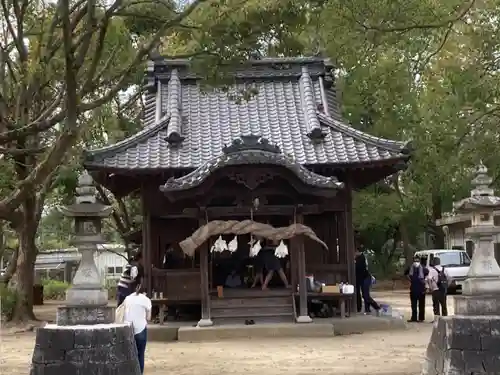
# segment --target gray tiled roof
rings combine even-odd
[[[403,157],[404,143],[378,138],[356,130],[341,121],[335,99],[335,87],[328,84],[332,79],[324,59],[266,59],[258,61],[235,71],[235,83],[229,87],[229,94],[222,89],[204,89],[184,61],[165,61],[149,65],[148,84],[150,91],[146,97],[145,128],[137,134],[116,144],[88,152],[85,164],[86,168],[139,169],[193,169],[220,156],[224,146],[243,135],[258,135],[279,146],[283,154],[300,164],[343,164],[376,161]],[[233,96],[251,89],[257,93],[249,100],[238,103]],[[319,139],[310,139],[313,131],[320,134]],[[156,112],[156,107],[161,101],[161,110]],[[155,92],[158,88],[160,92],[158,98]]]

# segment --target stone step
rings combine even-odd
[[[212,318],[214,326],[218,326],[223,327],[229,325],[241,325],[246,326],[245,321],[253,321],[254,325],[258,325],[276,323],[294,323],[295,320],[292,314],[288,313],[284,314],[277,314],[253,316],[237,316]]]
[[[334,332],[332,323],[327,324],[317,323],[303,324],[299,324],[291,322],[279,323],[266,323],[251,325],[242,325],[240,321],[239,323],[229,324],[221,326],[215,325],[211,327],[181,327],[178,332],[178,340],[186,342],[218,341],[228,339],[246,339],[250,338],[255,339],[261,338],[284,337],[333,337]]]
[[[281,316],[285,315],[289,316],[293,316],[292,306],[283,306],[281,307],[268,307],[261,309],[230,309],[212,310],[210,315],[214,318],[225,318],[234,317],[238,318],[243,317],[264,317]]]

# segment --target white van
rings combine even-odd
[[[440,261],[440,265],[446,268],[450,277],[448,291],[451,294],[462,289],[462,285],[466,278],[470,267],[471,259],[465,250],[445,249],[432,249],[428,250],[417,251],[414,256],[424,260],[423,264],[427,267],[430,267],[432,259],[435,257],[439,257]]]

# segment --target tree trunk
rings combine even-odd
[[[404,252],[405,260],[405,268],[412,264],[413,260],[413,252],[410,243],[409,233],[406,221],[405,219],[402,219],[400,223],[399,232],[400,232],[402,244]]]
[[[434,248],[441,249],[445,249],[445,236],[442,228],[436,226],[436,220],[442,219],[442,200],[438,193],[433,193],[432,198],[432,216],[431,218],[432,222],[430,225],[433,230],[434,234]]]
[[[34,268],[38,251],[35,241],[38,225],[38,215],[37,211],[36,198],[31,198],[23,201],[23,213],[22,220],[19,226],[16,230],[19,240],[19,247],[16,271],[11,280],[10,287],[15,290],[17,298],[12,320],[18,323],[22,323],[32,320],[36,320],[33,309]]]

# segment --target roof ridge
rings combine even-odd
[[[142,141],[143,140],[148,139],[151,135],[156,133],[162,130],[169,125],[170,116],[165,116],[162,120],[155,124],[151,126],[144,128],[138,132],[129,137],[110,145],[95,149],[91,150],[84,150],[85,157],[94,157],[100,155],[104,155],[108,153],[113,151],[118,152]]]
[[[171,73],[170,79],[168,82],[167,89],[168,93],[167,100],[167,108],[170,119],[167,130],[167,142],[172,145],[176,145],[182,142],[184,139],[181,135],[181,130],[182,120],[180,111],[181,85],[177,69],[173,69]]]
[[[331,59],[326,57],[308,56],[301,56],[299,57],[265,57],[258,59],[248,59],[242,61],[242,65],[248,64],[253,65],[284,64],[288,64],[293,63],[300,64],[323,63],[326,65],[331,66],[332,64]],[[152,69],[155,65],[158,66],[186,66],[192,63],[194,59],[176,59],[160,57],[153,60],[148,60],[148,69]]]
[[[316,114],[320,122],[343,133],[346,133],[351,136],[363,142],[365,142],[377,147],[382,147],[392,151],[402,152],[405,147],[409,142],[396,141],[390,140],[383,138],[374,136],[370,134],[356,129],[318,111],[317,110]]]
[[[320,123],[316,114],[317,109],[315,104],[314,93],[312,85],[312,81],[307,66],[302,66],[302,73],[300,77],[300,92],[302,101],[302,105],[304,112],[305,119],[308,126],[308,133],[312,133],[315,129],[320,128]]]

